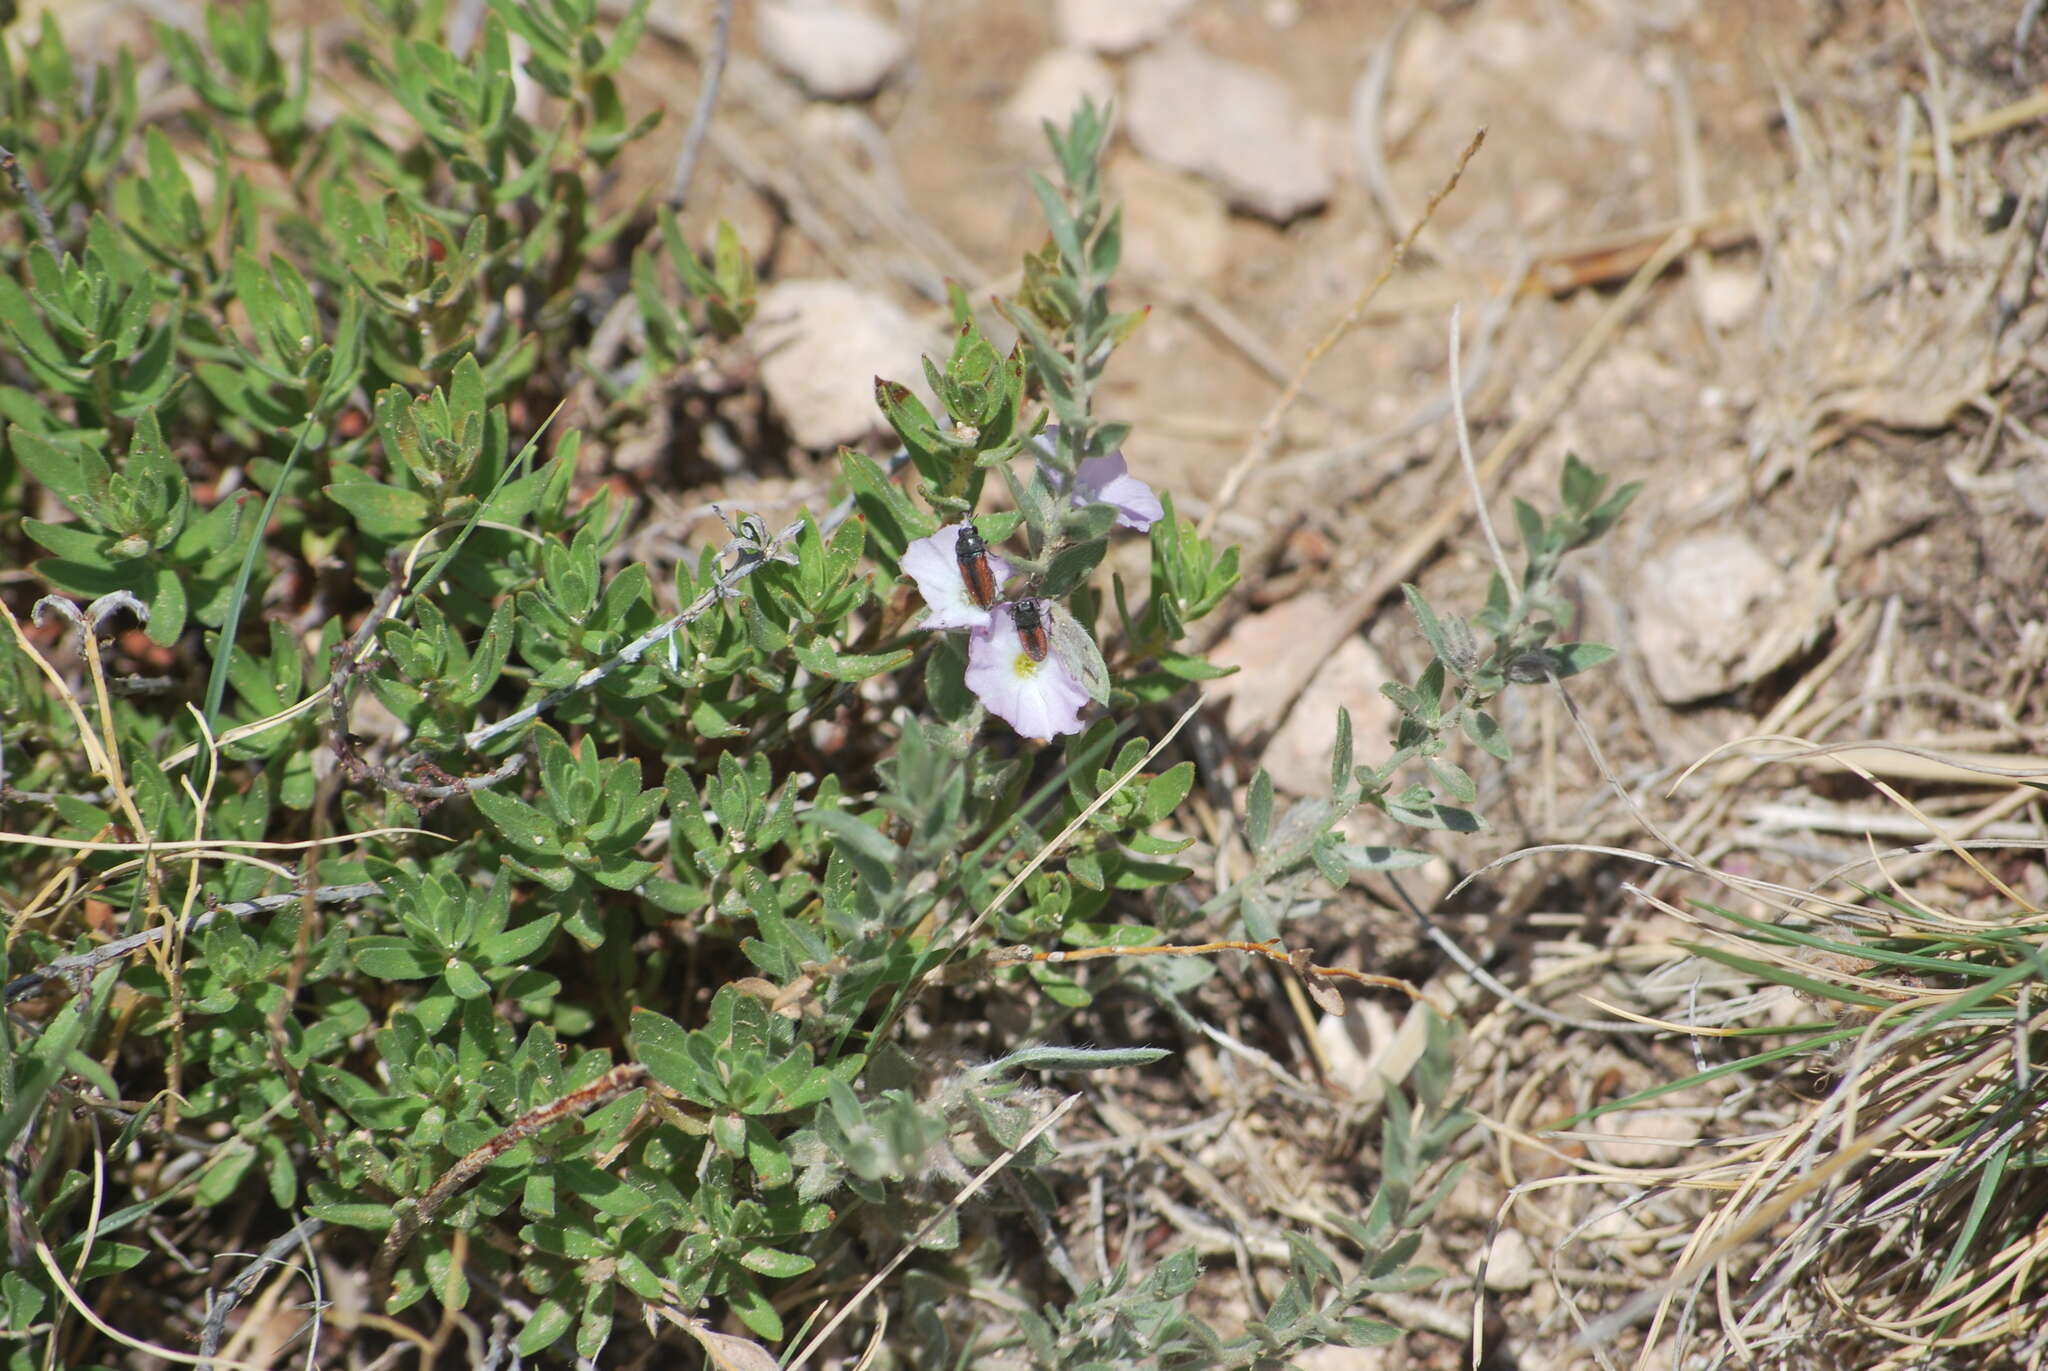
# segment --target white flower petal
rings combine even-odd
[[[1089,694],[1056,653],[1050,653],[1041,661],[1034,661],[1024,649],[1008,605],[1002,605],[991,617],[990,624],[971,633],[965,682],[986,708],[1023,736],[1042,740],[1082,730],[1081,712],[1090,702]]]
[[[958,565],[956,543],[964,522],[943,526],[936,534],[909,543],[899,563],[903,572],[912,577],[930,610],[921,627],[930,629],[984,628],[991,622],[991,612],[973,605]],[[992,550],[988,555],[991,570],[998,587],[1011,573],[1011,565]]]

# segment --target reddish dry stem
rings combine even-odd
[[[628,1063],[613,1068],[597,1080],[530,1111],[452,1165],[410,1211],[400,1212],[379,1252],[372,1270],[373,1303],[381,1305],[389,1294],[389,1283],[397,1263],[419,1227],[490,1164],[549,1125],[606,1103],[640,1085],[648,1074],[644,1064]]]

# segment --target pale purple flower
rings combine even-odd
[[[1117,510],[1116,524],[1143,533],[1164,514],[1163,505],[1149,485],[1129,475],[1126,460],[1119,449],[1105,456],[1084,461],[1078,467],[1072,497],[1077,506],[1098,502],[1110,505]]]
[[[1149,485],[1128,474],[1128,464],[1120,449],[1106,455],[1081,462],[1067,494],[1076,508],[1099,502],[1110,505],[1117,510],[1116,525],[1145,533],[1164,513],[1163,505]],[[1032,441],[1048,457],[1055,451],[1060,428],[1051,424]],[[1064,478],[1042,462],[1048,483],[1059,489],[1065,485]]]
[[[965,523],[953,523],[940,528],[936,534],[910,542],[900,560],[901,570],[912,577],[930,610],[921,627],[932,629],[984,629],[991,623],[992,611],[977,607],[971,599],[958,562],[956,544]],[[1011,574],[1011,565],[992,549],[986,554],[996,585],[1000,586]]]
[[[1044,740],[1082,730],[1081,712],[1090,702],[1090,694],[1054,650],[1040,660],[1033,660],[1018,632],[1012,605],[998,605],[986,626],[977,628],[970,634],[965,682],[986,708],[1025,737]]]

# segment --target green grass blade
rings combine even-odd
[[[1657,1085],[1574,1116],[1556,1126],[1560,1129],[1571,1129],[1610,1113],[1626,1110],[1720,1078],[1791,1057],[1809,1053],[1855,1037],[1864,1030],[1857,1027],[1843,1027],[1773,1049],[1713,1067],[1678,1080]]]
[[[1894,1002],[1885,998],[1792,971],[1784,967],[1706,944],[1682,942],[1677,945],[1708,960],[1768,982],[1802,991],[1818,999],[1876,1009],[1885,1007]]]
[[[213,654],[204,706],[204,715],[210,732],[216,730],[225,696],[233,647],[257,560],[263,548],[265,531],[302,451],[314,416],[309,414],[302,423],[286,461],[265,502],[256,526],[250,537],[232,587]]]

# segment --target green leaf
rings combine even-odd
[[[1432,854],[1424,851],[1372,844],[1341,845],[1335,851],[1352,872],[1360,874],[1408,869],[1423,865],[1432,860]]]
[[[1271,833],[1274,798],[1274,786],[1271,776],[1261,767],[1256,771],[1249,788],[1246,808],[1247,842],[1254,852],[1265,849]]]
[[[1443,628],[1433,610],[1415,586],[1404,582],[1401,587],[1404,596],[1419,624],[1424,637],[1438,658],[1449,661],[1453,655],[1447,645]]]
[[[840,451],[842,470],[886,570],[894,574],[897,561],[910,541],[936,533],[938,522],[918,508],[873,460],[848,448]]]
[[[1567,452],[1560,481],[1561,500],[1566,510],[1576,516],[1584,516],[1595,508],[1607,483],[1607,479],[1582,462],[1575,453]]]
[[[690,1034],[674,1021],[652,1010],[636,1009],[632,1016],[630,1046],[635,1058],[645,1065],[658,1082],[688,1097],[697,1097],[702,1085],[700,1074],[689,1051]]]
[[[1616,649],[1608,645],[1589,642],[1577,642],[1553,645],[1548,651],[1556,660],[1555,673],[1561,677],[1577,674],[1610,661],[1618,655]]]
[[[1108,544],[1106,539],[1098,538],[1066,547],[1056,554],[1046,572],[1040,594],[1056,600],[1063,599],[1083,584],[1105,556]]]
[[[743,1272],[734,1270],[729,1278],[726,1296],[732,1310],[751,1332],[772,1341],[779,1341],[784,1335],[784,1326],[780,1316],[752,1278]]]
[[[151,641],[163,647],[170,647],[176,644],[188,620],[189,606],[184,578],[176,568],[165,566],[157,569],[155,591],[149,602],[149,620],[146,631]]]
[[[366,534],[387,541],[396,541],[419,533],[426,527],[432,508],[426,498],[417,492],[372,482],[326,485],[324,492],[328,498],[351,514]]]
[[[1470,806],[1477,799],[1477,787],[1469,775],[1454,764],[1441,758],[1428,759],[1427,767],[1437,783],[1449,797],[1460,805]]]
[[[769,1247],[755,1247],[744,1253],[739,1260],[750,1271],[776,1279],[786,1279],[805,1274],[817,1265],[811,1258]]]
[[[371,935],[349,939],[348,954],[359,970],[380,980],[410,980],[425,979],[439,974],[447,959],[427,948],[403,938],[383,935]]]
[[[1474,833],[1484,831],[1485,826],[1479,816],[1464,808],[1427,801],[1414,802],[1397,798],[1386,801],[1385,812],[1392,818],[1408,826],[1429,830]]]
[[[1146,823],[1158,823],[1176,810],[1191,790],[1195,778],[1193,763],[1184,761],[1146,781],[1141,811]]]
[[[564,1302],[551,1296],[538,1301],[531,1316],[523,1327],[515,1340],[515,1347],[519,1354],[526,1357],[533,1357],[550,1346],[567,1333],[575,1321],[575,1312]]]
[[[1467,738],[1490,755],[1503,762],[1511,760],[1511,748],[1499,723],[1489,714],[1481,710],[1469,710],[1461,717],[1461,727]]]
[[[908,663],[915,651],[908,648],[889,653],[865,655],[838,652],[830,644],[818,642],[794,644],[792,651],[802,665],[817,676],[835,680],[858,681],[893,671]]]
[[[309,1204],[306,1208],[307,1215],[331,1224],[380,1232],[389,1230],[395,1220],[391,1206],[384,1204],[335,1202]]]
[[[445,985],[459,1000],[480,1000],[490,995],[491,987],[468,961],[454,960],[446,963],[443,969],[442,977]]]
[[[1150,1065],[1173,1054],[1168,1049],[1148,1048],[1092,1048],[1046,1045],[1027,1048],[1008,1054],[984,1069],[990,1074],[1029,1070],[1059,1072],[1105,1070]],[[1156,935],[1147,929],[1144,942],[1156,941]]]
[[[481,813],[512,842],[528,851],[558,858],[563,851],[558,826],[537,809],[525,802],[489,789],[480,789],[472,793],[471,799]]]
[[[498,933],[482,940],[477,946],[478,956],[490,966],[502,966],[527,962],[547,941],[559,921],[559,915],[549,914],[517,928]]]
[[[44,1096],[64,1073],[69,1056],[83,1038],[85,1026],[80,1009],[82,999],[74,999],[65,1005],[12,1068],[12,1097],[0,1119],[0,1148],[8,1148],[28,1125]],[[115,968],[108,968],[93,979],[95,999],[111,985]]]
[[[884,889],[892,887],[895,865],[901,855],[898,847],[871,825],[850,814],[834,810],[814,810],[804,816],[805,824],[824,829],[833,839],[835,848],[853,862],[871,886]]]

